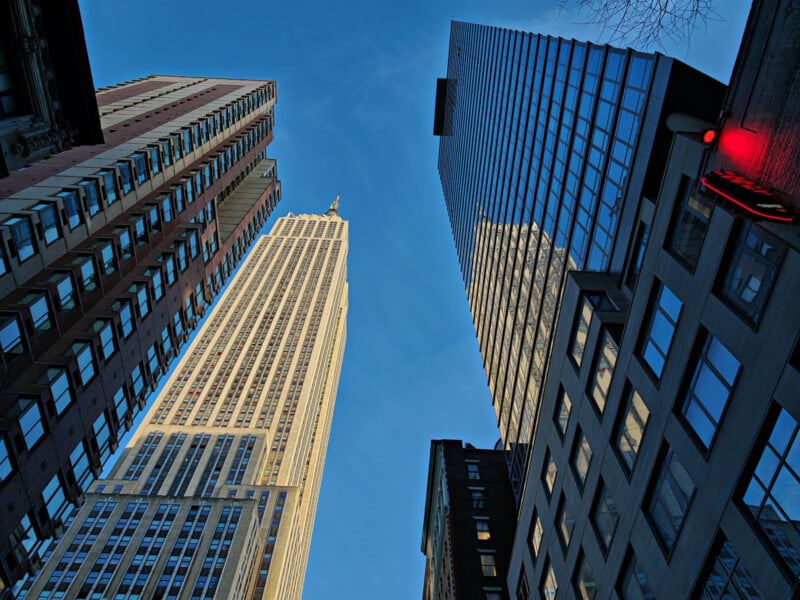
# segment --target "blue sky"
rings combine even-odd
[[[277,80],[276,139],[267,152],[276,159],[284,197],[267,226],[286,212],[321,213],[340,191],[340,214],[350,222],[348,338],[303,599],[404,599],[421,597],[424,560],[419,550],[430,438],[457,438],[490,448],[498,437],[436,170],[437,139],[431,136],[435,78],[445,75],[450,19],[469,21],[604,42],[595,29],[575,24],[581,17],[557,12],[555,0],[486,0],[379,2],[365,0],[272,2],[260,0],[233,2],[142,0],[131,2],[80,1],[95,86],[103,86],[151,74],[200,75]],[[725,19],[694,35],[690,44],[662,50],[727,82],[750,5],[746,0],[723,0]]]

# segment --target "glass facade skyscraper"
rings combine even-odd
[[[666,57],[456,21],[452,23],[447,78],[438,84],[435,133],[441,135],[438,163],[446,204],[501,435],[507,455],[515,493],[519,498],[530,445],[535,433],[542,382],[548,367],[553,326],[567,269],[621,272],[641,197],[656,194],[671,140],[664,122],[668,112],[682,111],[713,119],[723,87],[682,63]]]

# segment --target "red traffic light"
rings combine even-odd
[[[704,144],[710,144],[717,138],[717,133],[715,129],[706,129],[702,135],[702,140]]]

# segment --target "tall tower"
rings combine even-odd
[[[348,292],[346,273],[348,227],[336,211],[337,200],[324,215],[296,215],[279,219],[268,236],[260,238],[168,381],[108,478],[96,482],[28,595],[63,593],[66,598],[135,593],[140,597],[300,599],[344,348]]]
[[[147,397],[249,246],[281,196],[275,161],[265,155],[271,141],[276,97],[275,82],[194,77],[151,76],[96,91],[95,112],[99,106],[103,143],[73,147],[0,178],[0,580],[9,588],[36,571],[52,537],[60,532],[65,514],[81,501],[86,490],[146,402]]]
[[[506,451],[515,495],[519,498],[538,418],[543,379],[548,369],[553,327],[568,269],[620,272],[625,262],[632,230],[642,197],[655,197],[672,138],[665,124],[667,115],[676,110],[713,120],[718,113],[724,86],[672,58],[487,26],[456,22],[452,23],[447,78],[438,81],[434,133],[440,136],[438,167],[456,247],[501,436]]]

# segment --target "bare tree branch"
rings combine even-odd
[[[575,7],[582,19],[581,24],[593,24],[601,28],[610,43],[626,43],[639,49],[662,48],[665,40],[680,42],[689,40],[694,30],[700,25],[705,26],[711,21],[722,20],[716,9],[716,0],[555,0],[563,11]]]

